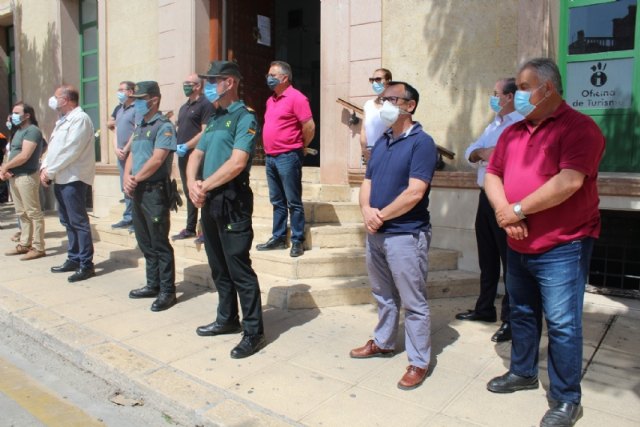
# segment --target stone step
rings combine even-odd
[[[331,277],[288,279],[257,271],[265,304],[284,309],[318,308],[335,306],[374,303],[367,275],[345,277]],[[427,286],[428,299],[431,299],[477,295],[479,289],[478,282],[478,274],[459,270],[429,271]],[[215,289],[208,264],[176,257],[176,281],[180,293],[180,282],[187,282],[208,288]],[[127,266],[140,268],[144,268],[144,258],[137,248],[124,249],[120,246],[100,241],[95,243],[96,255]],[[142,284],[131,284],[134,287]]]
[[[302,183],[313,183],[317,184],[320,183],[320,167],[302,167]],[[250,177],[252,182],[255,181],[262,180],[266,182],[266,170],[265,166],[255,165],[251,167]]]
[[[348,202],[352,201],[352,190],[350,186],[346,185],[334,185],[314,183],[303,183],[302,187],[302,197],[303,201],[336,202]],[[266,180],[255,180],[251,179],[251,187],[254,194],[254,197],[269,198],[269,188]]]

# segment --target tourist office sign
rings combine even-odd
[[[566,101],[574,108],[580,110],[597,109],[601,110],[620,109],[628,109],[632,107],[633,76],[634,58],[629,58],[602,60],[579,62],[572,62],[567,64],[567,76]]]

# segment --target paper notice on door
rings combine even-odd
[[[258,31],[259,33],[257,42],[262,45],[271,46],[271,29],[270,18],[262,15],[257,15]]]

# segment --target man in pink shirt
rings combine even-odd
[[[269,189],[270,202],[273,206],[273,221],[272,236],[266,243],[258,244],[255,248],[260,251],[286,248],[287,217],[290,213],[291,237],[290,257],[297,257],[305,254],[303,245],[305,225],[304,208],[302,201],[302,168],[304,155],[315,134],[315,127],[308,99],[291,85],[292,73],[290,65],[282,61],[272,61],[267,77],[267,84],[274,94],[267,100],[263,132],[263,143],[266,156],[266,172]]]
[[[562,85],[558,66],[547,57],[529,60],[519,69],[514,107],[526,119],[509,127],[503,132],[491,157],[485,180],[485,191],[494,209],[499,226],[505,229],[508,237],[507,262],[507,286],[510,297],[512,340],[510,368],[507,373],[491,380],[486,387],[492,392],[505,393],[538,388],[538,356],[543,313],[548,327],[548,363],[550,408],[542,419],[540,426],[572,426],[582,414],[580,385],[582,368],[582,308],[593,244],[600,231],[600,214],[598,209],[597,176],[605,145],[604,137],[593,120],[569,107],[562,98]]]

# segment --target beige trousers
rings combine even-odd
[[[16,212],[21,224],[21,230],[20,245],[27,247],[32,247],[36,250],[41,251],[45,251],[44,240],[45,229],[44,222],[44,215],[41,208],[39,193],[40,181],[38,171],[30,175],[26,175],[15,177],[10,179],[10,184],[11,192]]]

